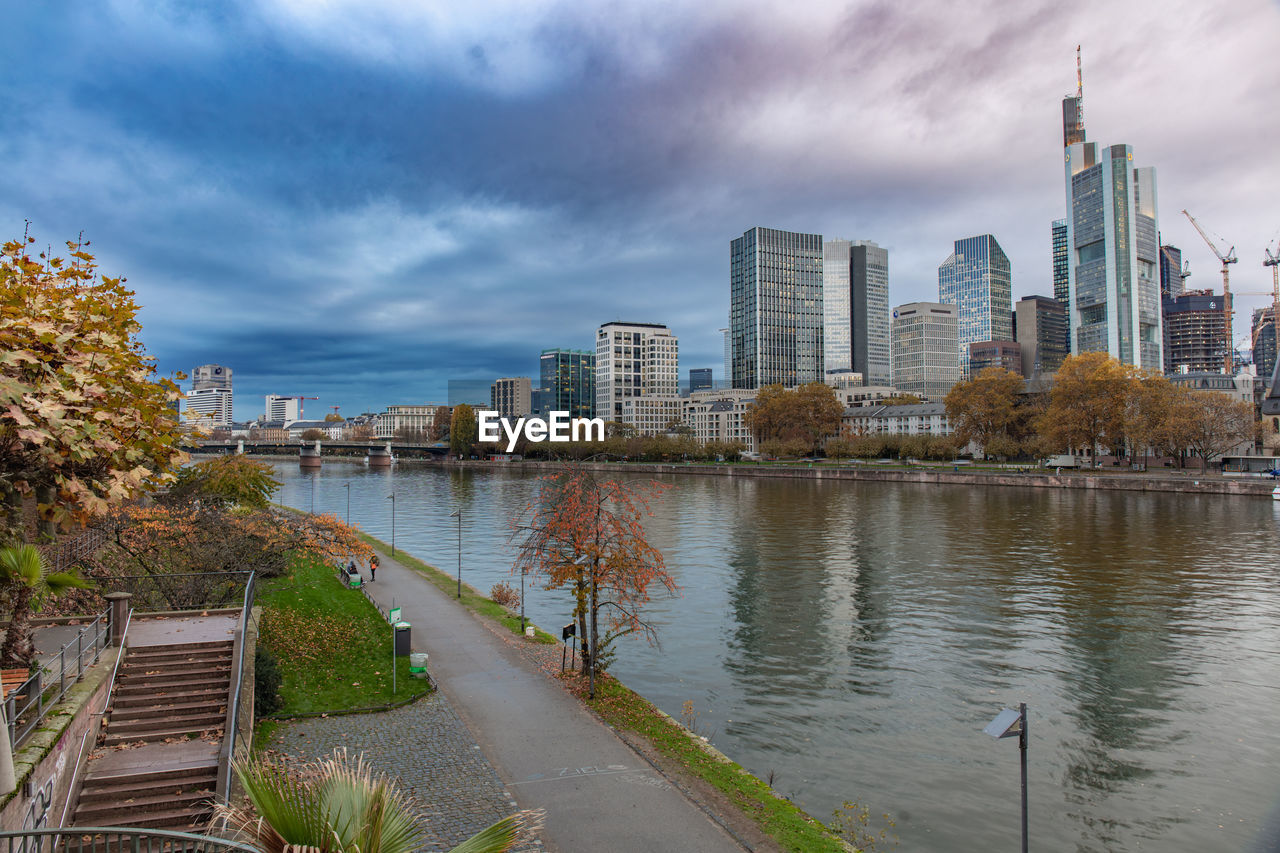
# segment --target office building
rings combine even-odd
[[[265,395],[264,421],[272,422],[277,421],[285,422],[286,427],[290,423],[300,420],[300,401],[299,397],[275,395]]]
[[[510,419],[513,423],[517,419],[529,415],[532,411],[532,380],[528,377],[507,377],[496,380],[490,387],[490,409],[499,413],[500,417]]]
[[[447,384],[447,398],[449,406],[468,405],[475,409],[482,409],[489,405],[491,382],[485,379],[448,379]]]
[[[1164,328],[1164,372],[1168,374],[1201,373],[1221,373],[1228,341],[1225,332],[1225,317],[1221,295],[1216,295],[1210,290],[1186,292],[1177,297],[1163,300]]]
[[[730,242],[730,317],[732,369],[730,377],[733,388],[757,388],[777,383],[788,387],[822,380],[824,369],[824,324],[822,262],[822,236],[755,227]]]
[[[1159,251],[1159,262],[1160,290],[1162,299],[1174,298],[1183,294],[1184,290],[1184,278],[1190,276],[1188,271],[1184,277],[1182,255],[1180,249],[1171,245],[1161,245]]]
[[[232,369],[221,365],[212,364],[198,366],[193,369],[191,377],[193,390],[221,389],[232,390]]]
[[[691,393],[703,390],[708,390],[713,388],[713,372],[711,368],[689,370],[689,392]]]
[[[1126,144],[1103,146],[1085,140],[1082,120],[1076,133],[1064,135],[1068,258],[1069,318],[1072,354],[1094,351],[1106,352],[1124,363],[1156,371],[1164,365],[1160,288],[1156,177],[1154,167],[1135,168],[1133,150]],[[1071,109],[1081,111],[1080,95],[1064,100],[1064,123],[1070,100],[1075,102]]]
[[[985,368],[998,367],[1022,375],[1022,353],[1020,345],[1014,341],[1001,340],[969,343],[969,369],[971,378],[976,378]]]
[[[1253,310],[1251,334],[1255,371],[1257,376],[1266,378],[1268,386],[1274,372],[1277,349],[1277,326],[1275,322],[1275,310],[1272,305]]]
[[[185,403],[184,420],[197,426],[207,428],[229,427],[233,420],[233,393],[230,387],[193,389],[186,392]]]
[[[597,417],[624,423],[624,401],[640,397],[678,397],[678,340],[664,324],[611,322],[601,325],[597,331],[595,361],[595,412]]]
[[[888,251],[869,241],[825,240],[823,244],[824,365],[826,371],[848,369],[861,373],[869,384],[888,384],[891,373],[889,333],[890,324],[888,298]]]
[[[451,407],[445,404],[428,403],[417,405],[389,405],[386,411],[378,416],[374,425],[375,437],[379,439],[398,439],[416,442],[424,442],[432,440],[431,434],[437,415],[437,411],[443,409],[446,418],[451,418]]]
[[[1069,303],[1068,257],[1067,244],[1067,226],[1065,218],[1053,222],[1051,228],[1052,280],[1054,298],[1060,302],[1065,309]]]
[[[685,402],[682,416],[684,423],[693,429],[695,440],[704,445],[711,442],[739,442],[748,453],[756,451],[755,436],[746,424],[746,414],[754,403],[755,389],[721,389],[694,393]]]
[[[1069,353],[1066,314],[1066,306],[1055,298],[1040,296],[1026,296],[1015,304],[1015,339],[1021,347],[1021,372],[1024,377],[1033,379],[1056,372]]]
[[[968,378],[968,344],[983,341],[1011,340],[1013,336],[1011,321],[1012,302],[1011,271],[1009,260],[993,236],[986,234],[955,241],[953,253],[939,266],[939,302],[955,306],[959,340],[959,356],[962,377]]]
[[[568,411],[571,417],[581,417],[590,418],[595,416],[595,353],[581,350],[567,349],[547,349],[540,353],[539,366],[539,406],[534,408],[534,412],[544,417],[551,411]]]
[[[892,333],[893,387],[903,394],[911,394],[939,403],[961,377],[960,370],[957,311],[955,305],[923,302],[904,304],[893,310]]]
[[[731,330],[728,328],[719,329],[719,332],[723,338],[723,357],[722,384],[726,384],[731,385],[732,375],[732,349],[731,345],[732,341]]]
[[[944,404],[940,401],[920,404],[863,406],[846,410],[842,417],[842,429],[850,435],[890,435],[944,437],[952,434],[953,430],[948,421]]]

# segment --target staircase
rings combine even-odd
[[[232,666],[232,641],[130,647],[119,671],[107,717],[93,758],[89,760],[74,819],[75,826],[123,826],[191,831],[202,829],[210,819],[218,772],[218,748],[226,718]]]

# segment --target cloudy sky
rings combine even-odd
[[[936,269],[958,237],[993,232],[1013,261],[1014,295],[1051,294],[1049,222],[1064,215],[1060,100],[1075,89],[1075,46],[1084,44],[1085,127],[1094,141],[1132,144],[1137,164],[1157,167],[1161,231],[1191,262],[1193,287],[1220,286],[1217,261],[1180,212],[1184,208],[1237,249],[1233,290],[1270,291],[1262,249],[1280,236],[1280,110],[1280,4],[1273,2],[784,3],[780,2],[452,2],[263,0],[255,3],[65,2],[7,4],[0,95],[0,236],[18,236],[27,220],[42,246],[86,232],[107,274],[127,276],[143,306],[144,340],[164,373],[214,361],[234,368],[238,419],[258,415],[264,393],[303,394],[348,413],[445,398],[447,379],[534,374],[542,347],[591,347],[596,326],[613,318],[666,323],[681,339],[681,367],[721,367],[720,329],[728,316],[728,241],[756,224],[880,242],[890,250],[891,304],[937,297]],[[1245,312],[1267,297],[1238,299]]]

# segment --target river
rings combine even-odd
[[[661,649],[630,637],[621,641],[613,673],[674,717],[691,701],[699,728],[723,751],[824,821],[845,800],[894,817],[902,851],[1017,850],[1020,829],[1018,739],[993,740],[981,730],[1003,707],[1029,706],[1030,844],[1053,851],[1249,851],[1280,798],[1280,503],[1259,498],[691,476],[674,476],[646,526],[682,590],[679,598],[656,598],[646,610],[660,632]],[[385,471],[327,458],[320,473],[301,472],[296,463],[277,464],[284,504],[344,516],[349,486],[351,522],[389,542],[395,505],[395,545],[451,573],[456,572],[458,528],[450,513],[462,509],[462,580],[483,592],[511,575],[510,525],[537,487],[534,474],[405,464]],[[533,621],[554,633],[569,620],[570,596],[529,586],[525,608]]]

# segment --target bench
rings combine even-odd
[[[0,671],[0,681],[2,681],[2,697],[7,699],[11,693],[26,682],[31,677],[28,669],[4,669]]]

